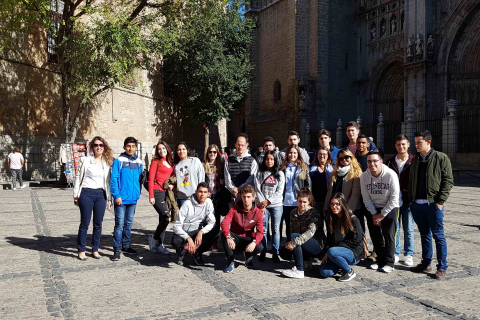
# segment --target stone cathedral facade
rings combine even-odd
[[[317,133],[322,128],[329,129],[335,136],[335,131],[351,120],[361,119],[362,131],[377,140],[379,117],[382,122],[386,153],[393,153],[394,137],[405,130],[407,122],[413,123],[413,130],[428,129],[433,133],[435,149],[449,151],[457,155],[469,153],[469,157],[458,157],[458,165],[463,167],[478,166],[480,149],[480,44],[480,2],[476,0],[410,0],[398,1],[376,0],[252,0],[246,14],[256,19],[258,25],[254,32],[254,40],[251,50],[251,60],[254,65],[251,87],[243,107],[234,114],[230,129],[230,137],[239,131],[246,131],[252,138],[251,145],[261,145],[263,136],[271,134],[282,148],[286,143],[288,129],[300,131],[303,146],[312,149],[317,147]],[[449,129],[456,137],[449,139],[446,122],[455,125]],[[454,147],[445,145],[455,143]]]

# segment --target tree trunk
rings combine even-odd
[[[204,155],[206,155],[208,151],[209,141],[209,129],[208,124],[205,124],[203,125],[204,129],[205,144],[204,147]]]

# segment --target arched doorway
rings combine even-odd
[[[385,126],[385,142],[395,141],[395,137],[401,132],[401,122],[404,121],[404,74],[403,63],[399,61],[394,61],[386,67],[376,83],[375,92],[373,103],[373,113],[376,117],[381,113],[383,114]],[[385,143],[385,153],[395,153],[394,143]]]
[[[450,51],[448,62],[448,94],[447,99],[453,99],[459,102],[456,114],[458,118],[458,152],[480,152],[480,128],[477,123],[480,123],[480,5],[477,5],[469,14],[458,31]]]

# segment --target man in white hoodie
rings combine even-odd
[[[209,195],[208,183],[202,182],[198,184],[195,194],[191,195],[184,203],[180,209],[176,220],[173,227],[174,235],[172,239],[172,245],[176,250],[179,257],[177,264],[182,265],[184,257],[187,251],[195,256],[196,265],[204,265],[202,254],[211,247],[218,237],[218,234],[214,234],[211,231],[215,225],[214,207]]]
[[[366,214],[367,222],[371,238],[377,254],[376,262],[369,267],[375,270],[379,269],[384,272],[389,273],[394,271],[395,249],[395,240],[399,209],[399,202],[400,188],[398,178],[395,172],[387,166],[383,164],[382,154],[377,151],[370,151],[367,155],[367,160],[368,170],[363,173],[360,178],[361,190],[365,206],[367,210]],[[384,241],[384,248],[382,244]]]

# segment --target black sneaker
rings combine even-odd
[[[245,265],[248,269],[252,269],[253,267],[253,256],[249,256],[251,257],[247,258],[244,252],[245,260]]]
[[[280,263],[280,260],[278,254],[273,254],[273,255],[272,259],[274,263]]]
[[[196,265],[201,266],[205,265],[204,264],[203,258],[202,254],[197,251],[196,253],[195,251],[194,258]]]
[[[121,255],[120,251],[114,251],[114,255],[112,259],[112,261],[119,261],[121,256]]]
[[[125,254],[137,254],[137,250],[135,250],[130,247],[126,248],[122,248],[122,252]]]
[[[340,278],[339,277],[339,281],[343,282],[347,282],[351,280],[356,277],[356,275],[352,268],[350,271],[344,271]]]
[[[261,262],[265,262],[266,258],[266,253],[262,252],[259,257],[259,261]]]

